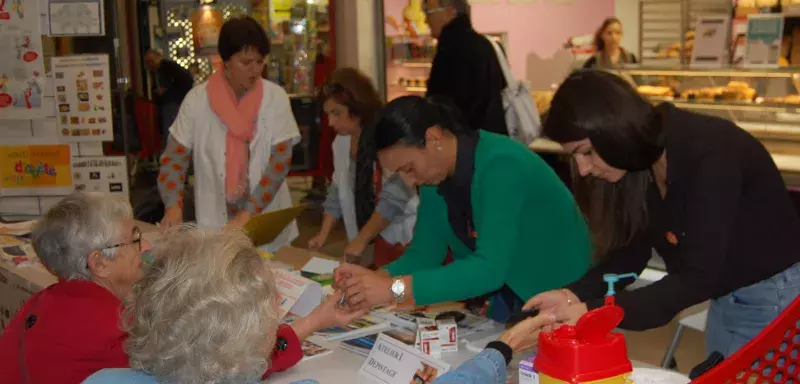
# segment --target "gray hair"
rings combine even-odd
[[[242,231],[224,231],[179,228],[164,235],[165,240],[152,249],[154,262],[139,281],[135,283],[122,317],[129,336],[125,344],[131,367],[155,376],[161,383],[220,383],[257,381],[268,369],[268,359],[274,347],[279,320],[277,310],[279,296],[271,269]]]
[[[123,236],[122,219],[132,218],[132,210],[130,204],[121,198],[109,195],[93,193],[76,193],[62,199],[45,214],[34,227],[32,233],[32,245],[37,255],[45,266],[60,279],[91,279],[92,277],[87,267],[88,257],[91,252],[99,249],[109,260],[114,258],[117,248],[106,249],[106,247],[119,243]]]
[[[440,0],[440,6],[445,7],[451,7],[455,10],[457,14],[464,15],[470,15],[471,7],[468,0]]]

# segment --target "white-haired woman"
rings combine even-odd
[[[279,296],[270,267],[259,255],[247,237],[239,231],[218,231],[194,229],[170,234],[165,241],[153,250],[154,263],[136,285],[123,315],[129,335],[125,348],[130,358],[131,369],[111,369],[99,371],[84,383],[255,383],[265,376],[292,366],[302,358],[301,341],[316,330],[331,326],[346,324],[363,313],[347,313],[339,309],[335,299],[328,300],[306,317],[282,326],[278,317]]]
[[[59,282],[33,295],[16,314],[0,338],[0,380],[4,383],[79,383],[98,370],[110,367],[128,367],[128,359],[123,349],[126,334],[119,326],[119,317],[123,299],[128,295],[134,282],[141,276],[141,251],[148,246],[142,244],[141,235],[133,220],[131,207],[126,201],[112,196],[79,193],[66,197],[49,210],[34,228],[32,235],[33,248],[46,268],[58,278]]]

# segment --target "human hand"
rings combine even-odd
[[[343,327],[355,320],[367,314],[368,310],[354,310],[348,307],[339,306],[338,303],[343,293],[342,291],[335,291],[329,297],[308,316],[315,317],[316,323],[318,328],[314,331],[335,326]]]
[[[424,363],[421,363],[423,369],[417,369],[414,376],[412,378],[410,384],[429,384],[437,378],[438,374],[438,369]]]
[[[367,246],[367,243],[363,241],[358,237],[357,237],[347,245],[344,250],[344,254],[348,256],[353,256],[360,257],[363,253]]]
[[[511,347],[515,353],[521,352],[535,347],[538,343],[539,335],[544,328],[556,322],[557,316],[552,313],[546,313],[523,320],[513,327],[502,334],[497,340],[500,341]]]
[[[556,290],[552,290],[541,293],[528,300],[525,305],[523,305],[522,310],[539,309],[541,313],[548,312],[555,312],[565,308],[572,304],[580,302],[580,301],[569,289],[560,289]]]
[[[183,210],[179,203],[172,206],[166,209],[165,214],[160,223],[160,227],[164,230],[182,223],[183,215]]]
[[[394,302],[394,296],[390,289],[393,282],[393,278],[385,274],[374,271],[366,270],[367,271],[359,276],[353,277],[346,279],[340,289],[344,290],[348,306],[353,309],[369,309],[377,305],[385,304]]]
[[[231,220],[223,227],[223,230],[240,229],[244,228],[248,221],[249,222],[253,215],[248,211],[242,210]]]
[[[326,242],[327,238],[327,234],[322,233],[324,232],[319,232],[318,234],[311,238],[308,242],[307,248],[312,251],[316,251],[323,247]]]
[[[556,320],[562,323],[573,325],[575,325],[582,315],[588,312],[587,304],[580,302],[576,303],[578,304],[573,304],[556,312]]]
[[[338,289],[346,285],[346,281],[352,279],[357,278],[372,271],[362,266],[354,264],[343,264],[334,270],[334,281],[333,286]]]

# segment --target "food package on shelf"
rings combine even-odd
[[[731,101],[750,102],[754,100],[756,96],[756,90],[750,87],[748,83],[739,81],[732,81],[723,87],[710,87],[695,89],[687,89],[681,92],[680,97],[683,99],[708,101],[721,100]]]
[[[658,55],[659,58],[676,58],[680,57],[681,42],[675,42],[666,47],[659,50]],[[691,55],[694,47],[695,31],[689,29],[684,35],[685,44],[684,49],[685,55],[687,58],[692,56]]]

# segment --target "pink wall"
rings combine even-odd
[[[529,4],[510,4],[505,0],[498,0],[494,3],[472,5],[472,22],[478,32],[506,32],[509,46],[507,48],[513,72],[517,78],[524,79],[526,71],[525,66],[527,55],[534,53],[543,58],[550,57],[561,47],[568,37],[594,32],[604,19],[613,15],[613,0],[573,0],[570,5],[547,0],[534,0]],[[402,10],[409,0],[384,0],[384,16],[392,16],[402,21]],[[393,28],[385,24],[387,34],[395,34]]]

